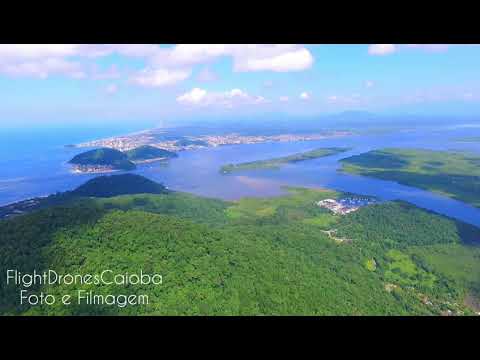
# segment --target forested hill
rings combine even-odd
[[[6,218],[32,212],[39,209],[64,204],[82,197],[108,197],[131,194],[165,194],[170,192],[164,185],[157,183],[142,176],[134,174],[120,174],[122,175],[99,176],[90,180],[73,190],[54,194],[44,198],[35,198],[22,201],[2,207],[0,207],[0,219]]]
[[[71,192],[74,196],[97,197],[109,197],[130,194],[163,194],[168,192],[162,184],[157,183],[142,176],[133,174],[124,174],[120,175],[102,176],[91,179]]]
[[[101,148],[84,152],[73,157],[69,162],[74,165],[85,166],[97,166],[108,167],[112,169],[119,170],[131,170],[135,169],[135,164],[129,160],[126,154],[120,151],[114,149],[108,148]]]
[[[165,277],[161,286],[144,285],[128,286],[79,284],[73,287],[65,284],[34,286],[27,289],[29,294],[75,295],[78,290],[92,291],[96,295],[149,295],[149,305],[92,305],[76,302],[71,305],[21,305],[18,300],[20,287],[14,284],[6,285],[4,275],[0,279],[0,314],[47,315],[447,315],[476,314],[474,305],[480,296],[480,248],[464,245],[464,237],[480,239],[480,230],[404,203],[390,202],[368,206],[345,216],[336,215],[316,205],[319,200],[345,196],[333,191],[289,188],[290,195],[271,198],[246,198],[232,203],[182,193],[125,195],[114,197],[79,197],[71,201],[0,222],[0,274],[11,268],[27,274],[51,269],[63,274],[97,274],[108,268],[116,274],[159,273]],[[138,184],[145,181],[133,176],[96,178],[83,187],[84,194],[109,195],[103,188],[116,186],[110,181],[133,182],[140,193]]]
[[[146,146],[141,146],[131,150],[125,152],[125,153],[130,161],[142,161],[154,159],[165,158],[171,158],[179,156],[174,152],[163,149],[158,148],[153,146],[145,145]]]

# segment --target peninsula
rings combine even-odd
[[[221,173],[226,174],[237,171],[261,169],[277,169],[286,164],[315,159],[340,153],[350,150],[349,148],[332,147],[328,148],[320,148],[313,150],[282,157],[236,164],[230,164],[222,166],[220,170]]]
[[[144,163],[165,160],[179,156],[175,153],[167,150],[152,146],[148,145],[145,145],[125,152],[129,160],[135,163]]]
[[[454,151],[437,151],[418,149],[385,149],[372,151],[340,160],[342,164],[342,171],[349,173],[373,177],[384,180],[396,181],[398,183],[431,191],[480,207],[480,157],[466,152]]]
[[[257,135],[234,133],[194,135],[189,136],[171,135],[160,129],[153,129],[126,135],[96,140],[82,143],[75,145],[75,147],[105,147],[115,149],[124,152],[146,145],[152,146],[171,151],[177,151],[190,150],[208,147],[214,147],[226,145],[251,144],[270,142],[288,142],[309,141],[348,136],[353,134],[348,131],[322,131],[318,133],[292,134],[278,134],[274,135],[260,134]]]

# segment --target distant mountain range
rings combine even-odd
[[[446,126],[454,123],[458,124],[474,122],[480,122],[480,117],[471,116],[432,115],[420,114],[413,112],[409,113],[391,112],[373,112],[361,110],[351,110],[337,113],[310,115],[298,115],[282,113],[271,113],[254,116],[246,116],[234,115],[226,117],[217,115],[206,118],[199,118],[181,123],[176,129],[182,129],[204,133],[219,133],[238,132],[246,134],[263,134],[312,132],[324,130],[349,130],[385,127],[400,128],[419,127],[423,126],[430,127]]]

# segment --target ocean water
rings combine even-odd
[[[31,197],[44,196],[57,192],[69,190],[81,184],[92,176],[75,176],[70,173],[70,167],[66,164],[74,155],[82,151],[82,149],[68,148],[64,145],[73,144],[105,137],[122,135],[142,129],[130,126],[116,126],[115,128],[93,127],[78,127],[42,129],[38,128],[16,130],[6,129],[0,129],[0,206]]]
[[[229,200],[247,196],[274,196],[283,194],[282,185],[321,187],[375,196],[387,200],[397,199],[407,201],[416,205],[475,225],[480,226],[480,210],[464,203],[425,191],[392,182],[339,173],[339,159],[374,149],[389,147],[421,148],[437,150],[466,150],[480,155],[480,143],[464,143],[455,141],[456,138],[475,136],[480,136],[480,126],[451,126],[440,129],[430,129],[399,131],[392,133],[361,135],[305,142],[234,145],[180,152],[179,157],[171,160],[168,164],[152,163],[141,166],[134,172],[163,183],[171,189]],[[107,129],[66,129],[59,131],[45,130],[27,133],[0,134],[0,206],[24,199],[72,189],[97,175],[70,173],[69,159],[85,149],[67,148],[63,145],[110,136],[124,134],[137,129]],[[288,165],[279,170],[260,170],[224,175],[218,171],[223,164],[250,161],[288,155],[325,146],[352,147],[351,151],[333,156]]]

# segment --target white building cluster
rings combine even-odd
[[[350,197],[350,198],[341,199],[341,200],[330,199],[326,199],[316,202],[319,207],[327,208],[335,214],[340,215],[344,215],[355,211],[362,207],[376,202],[374,199]]]

